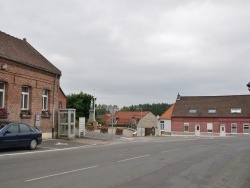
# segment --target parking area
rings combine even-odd
[[[100,141],[92,139],[82,138],[78,140],[75,140],[77,139],[71,140],[55,139],[51,139],[43,140],[41,145],[37,145],[39,146],[35,149],[37,150],[31,150],[24,148],[18,148],[4,149],[0,149],[0,157],[5,155],[20,154],[38,152],[49,151],[56,150],[71,149],[79,147],[89,147],[93,146],[93,147],[101,144],[105,144],[105,142],[100,140]]]

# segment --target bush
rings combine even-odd
[[[118,135],[123,135],[123,129],[119,128],[118,129],[117,127],[116,132],[115,134]]]

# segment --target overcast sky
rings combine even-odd
[[[228,95],[249,94],[246,84],[250,81],[250,0],[244,0],[69,0],[0,0],[0,30],[18,38],[26,38],[29,43],[58,68],[62,71],[61,86],[66,95],[81,92],[96,95],[98,104],[116,105],[120,107],[148,103],[174,103],[179,92],[181,96]]]

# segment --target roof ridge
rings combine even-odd
[[[26,39],[26,38],[21,39],[13,36],[4,32],[0,31],[1,44],[0,45],[0,57],[18,63],[37,69],[61,76],[61,71],[44,56],[29,43]]]

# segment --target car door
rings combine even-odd
[[[18,140],[18,136],[19,128],[17,123],[14,123],[10,124],[3,135],[2,140],[2,146],[5,147],[17,147],[19,144]]]
[[[23,123],[19,123],[19,126],[20,130],[18,134],[18,136],[19,142],[21,146],[29,146],[30,142],[32,139],[33,134],[31,133],[33,133],[28,125]]]

